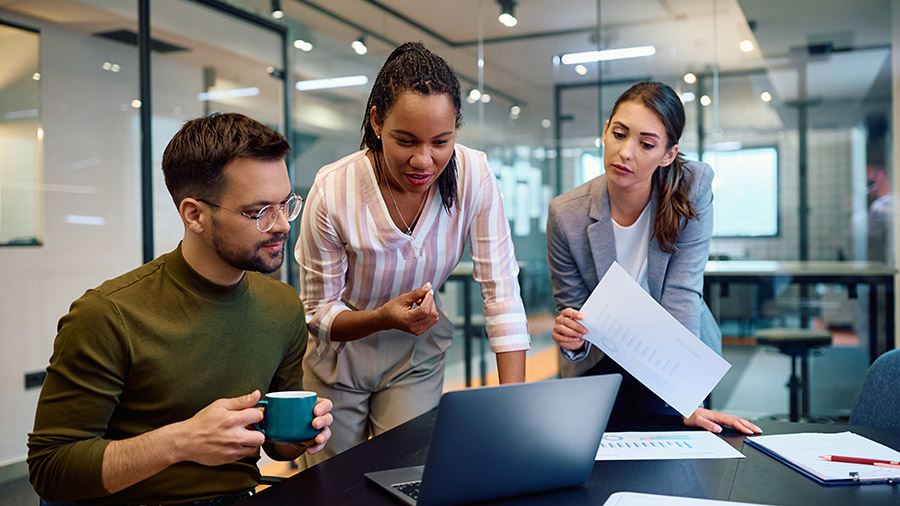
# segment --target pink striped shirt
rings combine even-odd
[[[294,255],[301,267],[301,297],[305,306],[310,336],[323,344],[329,342],[332,321],[339,312],[354,308],[362,310],[376,309],[397,296],[418,288],[430,281],[435,288],[440,287],[460,260],[467,240],[471,239],[474,278],[481,286],[486,329],[492,350],[498,352],[529,349],[530,341],[517,279],[518,266],[497,182],[484,153],[457,145],[459,206],[448,214],[437,191],[430,192],[422,214],[410,236],[398,229],[391,219],[378,187],[374,171],[363,150],[320,169],[305,204]]]

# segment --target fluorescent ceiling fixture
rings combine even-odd
[[[740,141],[726,141],[710,144],[706,144],[705,147],[706,150],[725,151],[733,151],[740,150],[744,147]]]
[[[97,226],[102,226],[106,224],[106,219],[103,217],[94,216],[74,215],[66,215],[64,219],[65,223],[84,225]]]
[[[610,49],[599,51],[589,51],[585,52],[564,54],[561,60],[563,64],[570,65],[588,63],[646,56],[651,56],[655,54],[656,50],[654,46],[641,46],[637,47]]]
[[[248,88],[243,88],[237,89],[212,91],[199,93],[197,97],[199,101],[208,101],[232,98],[254,96],[259,95],[260,91],[258,87],[250,87]]]
[[[366,85],[369,81],[366,75],[352,76],[299,81],[294,85],[298,91],[304,91],[335,88]]]
[[[684,92],[681,96],[682,101],[685,103],[689,103],[695,100],[696,99],[696,95],[692,92]]]
[[[6,119],[19,119],[35,117],[39,116],[39,109],[27,109],[29,110],[13,111],[8,112],[4,115]]]

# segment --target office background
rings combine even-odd
[[[773,2],[765,0],[567,0],[563,1],[429,0],[0,0],[0,482],[21,475],[39,389],[25,387],[25,375],[46,368],[58,320],[85,290],[175,247],[183,232],[159,170],[160,157],[168,140],[185,120],[215,111],[243,112],[287,134],[294,148],[290,162],[296,192],[305,195],[318,168],[356,149],[369,86],[390,50],[406,40],[420,40],[456,68],[466,95],[458,142],[486,151],[500,183],[522,270],[522,289],[539,353],[549,346],[545,324],[553,309],[545,253],[545,219],[548,200],[601,173],[600,128],[616,97],[637,80],[666,81],[683,97],[688,119],[681,150],[716,167],[716,233],[710,252],[718,258],[776,260],[879,260],[896,266],[893,160],[897,157],[893,98],[900,74],[900,2],[890,0]],[[761,325],[799,325],[805,317],[843,337],[843,349],[819,359],[819,369],[847,379],[840,386],[823,377],[814,396],[831,399],[827,415],[839,415],[850,407],[866,366],[866,290],[851,299],[843,287],[820,285],[809,294],[778,283],[715,293],[725,335],[738,347]],[[787,369],[775,373],[778,392],[752,390],[754,380],[735,377],[721,387],[732,393],[743,382],[747,389],[719,407],[756,414],[755,397],[781,396]],[[569,53],[634,48],[643,56],[569,64]],[[754,346],[726,349],[737,369],[759,367]],[[450,311],[461,318],[460,285],[448,282],[444,297]],[[511,6],[518,23],[511,27],[498,23],[498,14]],[[278,275],[296,286],[296,271],[289,261]],[[352,78],[318,90],[309,80]],[[761,362],[776,363],[782,358],[768,354]]]

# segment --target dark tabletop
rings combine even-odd
[[[744,436],[727,428],[721,437],[745,455],[744,459],[626,461],[597,461],[589,481],[582,486],[489,502],[500,505],[602,505],[613,492],[628,491],[779,505],[845,506],[862,505],[900,505],[900,485],[823,486],[744,443]],[[401,503],[364,477],[366,472],[424,464],[435,416],[432,411],[343,453],[237,504],[242,505],[338,505],[397,506]],[[900,450],[900,430],[781,422],[758,422],[765,434],[801,432],[838,432],[849,430]],[[683,430],[680,418],[660,418],[652,420],[624,420],[611,422],[608,431],[656,430]],[[461,442],[459,451],[466,452],[465,443]]]

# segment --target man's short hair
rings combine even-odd
[[[284,159],[291,146],[281,134],[257,121],[239,113],[224,113],[194,119],[186,122],[170,141],[163,154],[162,165],[166,185],[177,207],[183,199],[189,197],[216,200],[224,188],[223,168],[233,160],[241,158],[269,161]]]

